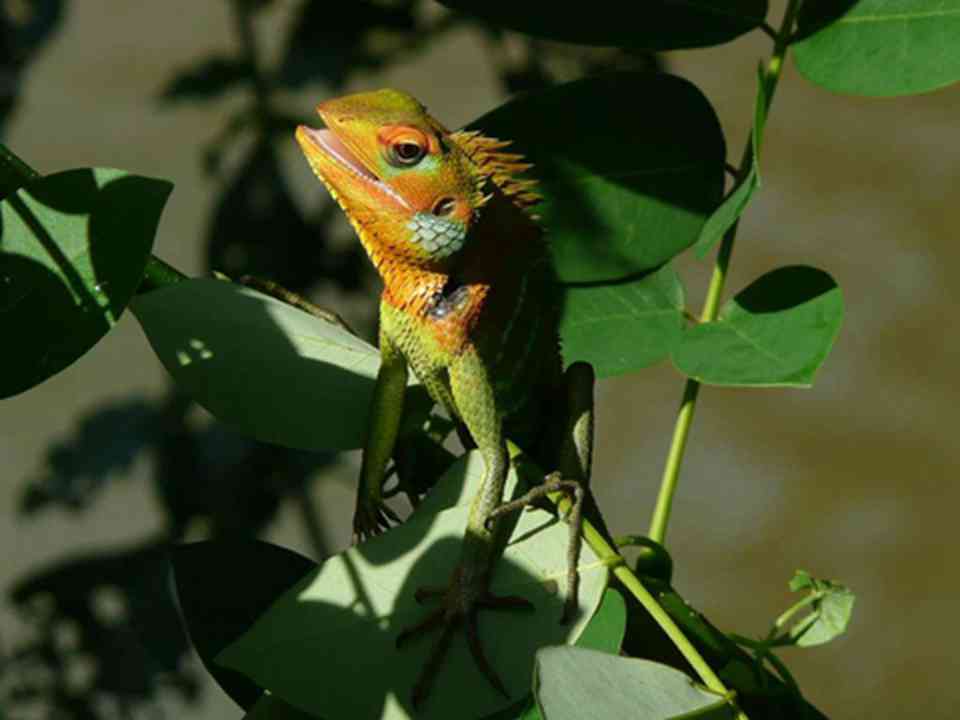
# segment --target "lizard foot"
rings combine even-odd
[[[396,513],[381,501],[364,501],[358,498],[353,520],[353,542],[357,543],[386,531],[391,527],[391,523],[398,524],[400,520]]]
[[[506,698],[510,698],[507,690],[485,656],[480,641],[477,623],[478,611],[486,609],[516,609],[529,611],[535,609],[527,599],[516,596],[495,596],[484,589],[479,592],[465,579],[463,569],[459,567],[455,570],[450,586],[442,588],[419,588],[415,594],[415,600],[421,604],[427,599],[441,598],[442,605],[417,624],[402,631],[397,637],[396,646],[400,648],[411,640],[440,627],[440,633],[413,688],[412,702],[415,709],[420,707],[427,697],[448,650],[455,631],[462,625],[470,652],[478,668],[492,686]]]
[[[560,623],[567,624],[575,618],[578,608],[579,576],[577,569],[582,541],[582,513],[584,494],[583,486],[575,480],[563,479],[559,472],[553,472],[545,477],[543,483],[534,487],[524,495],[514,500],[501,504],[490,512],[485,521],[488,527],[493,520],[503,515],[531,506],[548,494],[554,492],[563,492],[569,495],[573,503],[563,518],[569,524],[569,534],[567,556],[567,585],[568,591]]]

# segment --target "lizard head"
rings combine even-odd
[[[346,214],[375,264],[386,257],[428,267],[439,265],[462,249],[482,210],[495,193],[512,195],[516,205],[531,204],[536,198],[530,191],[531,181],[503,181],[528,167],[517,156],[498,152],[506,144],[469,132],[449,132],[413,97],[395,90],[379,90],[330,99],[316,107],[326,127],[318,130],[300,125],[295,135],[310,166]]]

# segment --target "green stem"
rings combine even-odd
[[[27,183],[39,178],[40,174],[9,149],[6,145],[0,143],[0,197],[4,197],[15,191]],[[186,276],[165,262],[152,255],[148,259],[141,284],[137,291],[139,294],[184,280]]]
[[[719,694],[732,697],[732,694],[670,616],[646,588],[639,578],[627,564],[622,555],[609,545],[600,532],[588,521],[584,519],[582,534],[585,541],[602,561],[647,611],[708,688]],[[556,504],[562,517],[570,512],[572,503],[568,495],[562,492],[549,494],[550,499]],[[741,719],[746,720],[746,715],[740,715]]]
[[[786,626],[798,612],[813,604],[822,597],[819,593],[813,593],[801,599],[781,614],[774,622],[774,631],[779,630]]]
[[[688,379],[685,384],[684,391],[662,477],[661,484],[651,521],[649,537],[660,544],[664,543],[683,458],[686,448],[701,383],[693,379]],[[801,0],[789,0],[781,25],[775,36],[774,49],[764,71],[765,92],[763,93],[764,115],[768,113],[779,80],[799,6]],[[718,251],[706,297],[699,321],[703,323],[716,321],[739,223],[739,219],[725,233]],[[748,171],[753,159],[752,132],[743,151],[738,180]]]

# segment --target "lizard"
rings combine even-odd
[[[581,500],[590,472],[593,424],[593,371],[587,363],[574,363],[564,372],[558,333],[558,293],[544,232],[534,211],[539,197],[523,156],[504,150],[510,143],[470,131],[448,131],[415,97],[386,88],[324,100],[316,108],[325,128],[297,127],[295,136],[310,167],[344,212],[383,282],[379,313],[379,345],[382,361],[374,386],[370,427],[363,450],[354,523],[354,537],[361,540],[384,531],[399,519],[382,501],[386,469],[397,439],[409,369],[458,424],[463,440],[477,447],[485,464],[482,485],[471,503],[460,559],[446,588],[419,589],[416,599],[441,598],[441,607],[398,637],[397,646],[426,631],[441,627],[441,633],[413,690],[414,707],[425,701],[454,631],[463,625],[473,659],[494,688],[507,697],[503,683],[483,655],[475,620],[480,609],[531,607],[522,597],[493,597],[488,588],[497,555],[497,526],[502,515],[529,503],[549,491],[563,490]],[[556,471],[522,498],[504,503],[504,484],[511,460],[510,447],[519,447]],[[570,514],[571,537],[565,621],[575,608],[580,501]]]

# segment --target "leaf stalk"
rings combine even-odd
[[[693,378],[688,378],[685,383],[681,404],[676,419],[673,433],[649,530],[649,537],[657,543],[665,544],[665,538],[674,499],[701,383]],[[773,52],[764,69],[763,116],[768,114],[782,72],[783,64],[790,42],[801,0],[789,0],[779,30],[775,33]],[[712,322],[717,319],[739,223],[739,218],[725,233],[717,253],[706,297],[700,317],[702,323]],[[752,165],[754,149],[751,135],[746,142],[736,180],[742,180]]]

